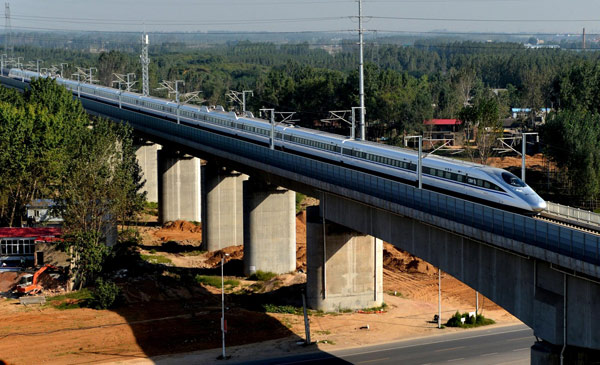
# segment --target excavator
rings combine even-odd
[[[38,281],[40,275],[45,271],[50,268],[55,269],[59,269],[52,265],[45,265],[39,269],[33,274],[26,274],[22,276],[16,288],[17,292],[22,294],[29,295],[33,295],[39,293],[42,289],[41,285],[39,285]]]

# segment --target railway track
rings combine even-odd
[[[560,225],[570,228],[579,230],[588,233],[594,234],[600,236],[600,226],[590,223],[582,222],[553,214],[548,212],[543,212],[538,215],[533,217],[534,218],[543,221],[549,222]]]

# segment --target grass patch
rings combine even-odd
[[[168,258],[163,256],[157,255],[140,255],[141,259],[150,263],[157,264],[172,264],[172,261]]]
[[[327,335],[331,334],[331,332],[327,330],[323,330],[325,331],[317,331],[314,333],[321,335]]]
[[[472,328],[481,326],[495,324],[494,320],[486,318],[482,315],[477,315],[476,318],[474,316],[470,316],[466,312],[461,314],[458,310],[447,322],[445,325],[451,327]],[[461,318],[466,319],[463,324]]]
[[[47,301],[46,305],[61,310],[80,308],[86,307],[88,303],[92,298],[92,293],[86,288],[80,290],[65,294],[51,297],[47,297],[46,301]]]
[[[303,308],[290,305],[280,305],[268,304],[264,304],[263,306],[264,310],[268,313],[283,313],[288,314],[303,315]]]
[[[221,277],[219,276],[195,275],[195,280],[197,283],[212,286],[217,288],[221,288]],[[223,284],[227,287],[235,287],[240,284],[239,280],[231,279],[226,279]]]
[[[278,275],[272,272],[266,272],[259,270],[254,273],[248,277],[248,280],[263,281],[267,281],[277,276]]]
[[[302,201],[307,197],[304,194],[296,192],[296,214],[300,213],[302,210],[301,205]]]

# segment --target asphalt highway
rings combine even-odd
[[[242,363],[255,365],[262,364],[303,364],[414,364],[422,365],[445,364],[475,364],[479,365],[520,364],[530,364],[530,347],[536,342],[531,329],[523,325],[516,325],[487,329],[467,330],[446,335],[397,342],[380,345],[328,352],[318,352],[294,356],[260,360],[251,362],[246,361]]]

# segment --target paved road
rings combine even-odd
[[[380,345],[347,350],[333,351],[329,353],[323,352],[280,358],[269,359],[252,362],[242,362],[246,364],[312,364],[423,364],[475,364],[479,365],[514,364],[530,364],[530,348],[535,340],[532,330],[523,325],[517,325],[490,329],[460,332],[432,338],[427,338],[397,342]]]

